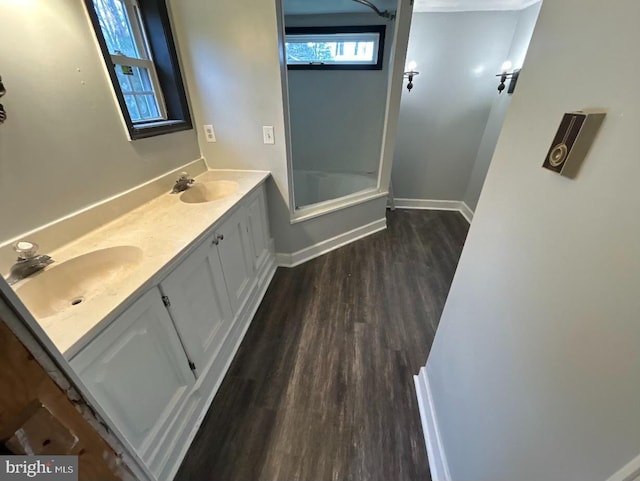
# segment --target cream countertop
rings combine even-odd
[[[87,299],[78,305],[51,316],[36,319],[54,343],[68,360],[72,357],[126,308],[125,301],[158,283],[198,242],[203,235],[244,197],[267,179],[270,173],[261,171],[211,170],[195,177],[196,182],[207,182],[215,180],[230,180],[238,182],[239,187],[237,192],[219,200],[202,203],[186,203],[180,200],[180,194],[164,194],[134,209],[105,225],[48,254],[56,261],[45,270],[52,269],[66,261],[93,251],[121,246],[134,246],[142,250],[142,260],[132,270],[121,278],[110,276],[108,287],[102,289],[100,295]],[[13,286],[20,296],[20,286],[32,280],[29,278]]]

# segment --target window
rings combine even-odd
[[[285,33],[286,62],[289,69],[334,69],[338,70],[351,69],[359,69],[378,70],[382,69],[384,43],[385,25],[373,26],[329,27],[287,27]]]
[[[186,98],[170,29],[167,11],[163,0],[85,0],[114,88],[121,110],[131,138],[136,139],[192,128]]]

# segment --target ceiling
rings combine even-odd
[[[414,0],[414,12],[449,12],[472,11],[519,10],[536,3],[541,0]],[[324,14],[333,13],[373,13],[370,9],[352,0],[283,0],[285,14],[292,15]],[[396,0],[370,0],[381,10],[396,10]]]
[[[283,0],[284,9],[285,15],[299,15],[318,14],[341,13],[373,13],[373,11],[367,7],[352,0]],[[395,11],[397,7],[396,0],[370,0],[379,10],[386,10]]]
[[[521,10],[542,0],[414,0],[414,12],[449,12],[472,11],[487,11],[510,10]]]

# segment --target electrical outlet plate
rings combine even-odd
[[[207,142],[216,142],[216,139],[214,130],[212,125],[203,125],[205,136]]]
[[[272,126],[263,126],[263,138],[264,144],[273,144],[275,143],[274,134],[274,127]]]

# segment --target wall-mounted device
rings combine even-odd
[[[512,63],[509,61],[505,61],[502,65],[502,72],[495,77],[500,77],[500,82],[497,89],[499,94],[503,92],[506,87],[505,83],[507,79],[510,79],[509,85],[507,91],[508,94],[513,94],[520,74],[521,69],[514,69],[510,72],[508,71],[512,69]]]
[[[578,111],[565,113],[552,144],[543,163],[543,167],[570,178],[575,177],[594,140],[600,126],[606,114],[606,109],[585,109]]]
[[[0,124],[3,124],[7,118],[6,113],[2,104],[0,104]],[[0,97],[4,96],[6,92],[6,90],[2,82],[2,79],[0,75]]]

